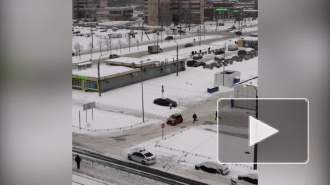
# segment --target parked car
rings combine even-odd
[[[101,32],[107,32],[107,29],[103,29],[101,30],[99,31]]]
[[[113,27],[112,30],[115,31],[119,30],[119,28],[115,27]]]
[[[110,56],[109,54],[109,59],[119,58],[120,56],[116,54],[111,54]]]
[[[79,31],[74,31],[73,34],[77,34],[81,32],[78,30]]]
[[[250,48],[252,48],[256,50],[258,50],[258,45],[251,45]]]
[[[152,164],[156,162],[156,157],[151,153],[145,150],[141,150],[137,152],[133,152],[132,154],[128,154],[128,159],[134,161],[138,162],[144,165],[151,164]]]
[[[197,64],[197,61],[195,60],[188,60],[186,63],[188,67],[193,67],[196,62]]]
[[[239,50],[238,52],[238,56],[242,57],[246,55],[248,53],[244,50]]]
[[[227,32],[233,31],[235,29],[229,28],[228,27]]]
[[[171,103],[172,105],[172,107],[177,107],[177,103],[174,101],[168,98],[158,98],[154,100],[154,104],[164,106],[170,106]]]
[[[192,47],[194,45],[190,43],[188,43],[183,46],[185,47]]]
[[[170,116],[167,120],[167,124],[173,125],[173,126],[179,123],[182,123],[183,121],[182,115],[180,114],[174,114]]]
[[[178,33],[184,34],[185,32],[186,31],[180,30],[178,30]]]
[[[232,185],[233,183],[237,184],[238,183],[246,185],[257,185],[258,183],[258,174],[256,173],[251,173],[247,174],[239,174],[236,179],[234,176],[231,180],[232,181]]]
[[[224,56],[222,55],[215,55],[215,59],[213,60],[217,61],[221,61],[224,60]]]
[[[214,52],[215,55],[220,55],[225,53],[224,50],[221,49]]]
[[[168,36],[164,39],[167,40],[173,40],[175,38],[172,36]]]
[[[220,23],[217,25],[221,26],[224,26],[224,23]]]
[[[204,62],[197,62],[193,64],[193,67],[197,67],[206,65],[206,63]]]
[[[202,170],[206,172],[216,174],[220,174],[224,176],[229,174],[229,170],[227,165],[225,164],[221,164],[214,162],[207,161],[196,165],[195,164],[195,169],[198,170]]]
[[[81,33],[77,33],[79,34],[76,34],[76,36],[83,36],[85,35]]]
[[[200,54],[197,54],[193,56],[193,59],[198,60],[198,59],[202,59],[204,57]]]

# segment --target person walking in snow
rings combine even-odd
[[[195,123],[195,121],[198,121],[197,115],[194,113],[192,117],[193,117],[193,123]]]
[[[217,112],[216,110],[215,117],[215,122],[217,119]]]
[[[80,169],[80,166],[81,158],[78,154],[75,158],[75,160],[77,164],[77,169]]]

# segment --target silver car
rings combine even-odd
[[[133,152],[132,154],[128,154],[128,159],[134,161],[138,162],[144,165],[151,164],[152,164],[156,162],[156,157],[151,153],[145,150],[141,150],[137,152]]]

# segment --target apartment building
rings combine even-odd
[[[145,22],[150,25],[155,26],[168,25],[172,22],[178,23],[193,24],[204,24],[204,0],[145,0],[145,13],[144,11],[145,18]]]
[[[73,19],[84,19],[82,18],[89,19],[94,19],[95,17],[96,9],[99,8],[100,8],[100,0],[74,0],[72,1],[73,9]]]

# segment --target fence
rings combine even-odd
[[[115,175],[115,178],[117,177],[119,179],[124,179],[128,180],[129,179],[135,182],[139,182],[139,184],[162,185],[167,185],[166,183],[160,182],[153,179],[148,178],[138,175],[125,171],[120,170],[116,168],[112,167],[105,162],[103,162],[91,159],[91,158],[84,156],[81,162],[81,163],[94,166],[97,167],[102,167],[108,170],[110,170],[110,173]],[[98,179],[98,177],[95,177],[95,175],[84,173],[87,175],[92,177],[93,178]],[[75,155],[76,154],[72,154],[72,159],[74,162]],[[79,173],[83,173],[83,170],[79,170]],[[110,176],[113,177],[114,177],[113,175]]]
[[[78,126],[72,125],[73,128],[77,128],[78,129],[87,131],[92,132],[105,132],[118,131],[122,131],[138,127],[139,126],[140,126],[146,122],[142,122],[134,125],[122,127],[107,129],[95,129],[81,128]],[[147,119],[146,121],[148,121]]]

